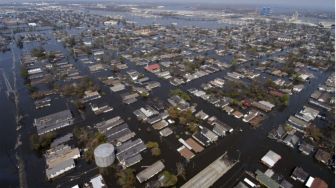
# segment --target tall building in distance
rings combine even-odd
[[[263,16],[270,16],[272,12],[270,7],[263,7],[260,12],[260,15]]]

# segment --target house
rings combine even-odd
[[[90,103],[91,110],[97,115],[100,114],[108,112],[113,110],[112,106],[111,108],[107,103],[101,102],[100,103],[96,104],[98,103]]]
[[[95,64],[88,67],[90,71],[91,72],[95,72],[100,71],[104,69],[105,69],[105,65],[98,63],[100,64]]]
[[[208,129],[208,128],[201,126],[199,126],[200,130],[201,128],[200,133],[207,138],[210,142],[214,142],[218,140],[218,138],[217,134],[216,134]]]
[[[224,106],[223,109],[226,113],[231,114],[234,110],[232,107],[228,106]]]
[[[172,106],[176,107],[180,110],[185,110],[190,107],[190,104],[180,97],[176,95],[173,96],[168,99],[168,101]]]
[[[159,72],[160,70],[160,64],[153,64],[146,66],[145,69],[146,70],[150,72]]]
[[[239,80],[239,79],[244,77],[245,76],[236,72],[231,72],[233,73],[229,72],[228,71],[227,76],[230,78],[235,79]]]
[[[255,110],[250,110],[247,115],[246,113],[243,118],[244,123],[245,122],[249,122],[257,116],[259,115],[259,112]]]
[[[141,183],[145,182],[146,181],[163,170],[165,167],[165,165],[160,160],[156,162],[149,166],[148,167],[137,174],[136,175],[137,180]]]
[[[239,111],[234,111],[232,114],[235,118],[240,119],[242,116],[243,118],[243,113],[242,113]]]
[[[92,184],[92,188],[107,188],[107,187],[102,176],[103,175],[99,175],[95,177],[90,180],[91,186]]]
[[[222,88],[224,85],[225,81],[224,80],[220,78],[217,78],[215,79],[211,81],[210,80],[210,84],[211,84],[216,87]]]
[[[46,175],[48,179],[51,179],[72,169],[75,168],[75,164],[74,160],[80,157],[80,152],[78,148],[71,148],[70,146],[66,145],[60,145],[48,150],[47,151],[45,155],[47,167],[46,171]]]
[[[270,132],[269,137],[272,139],[277,139],[281,140],[285,137],[286,133],[286,132],[283,126],[281,124],[278,128],[274,129]]]
[[[294,187],[290,182],[285,179],[283,179],[280,184],[281,188],[293,188]]]
[[[193,139],[192,138],[188,138],[185,142],[191,147],[194,152],[198,153],[204,150],[204,148],[200,145]]]
[[[124,142],[134,137],[135,135],[135,133],[130,130],[127,123],[123,123],[123,124],[115,126],[116,127],[111,128],[104,132],[100,132],[105,135],[108,141],[109,142],[113,144],[118,144],[116,143]]]
[[[201,110],[195,114],[195,117],[200,119],[205,120],[209,117],[209,115],[205,113]]]
[[[311,98],[316,99],[314,100],[318,100],[322,94],[320,91],[317,90],[315,91],[311,94]]]
[[[211,141],[206,137],[202,134],[200,133],[202,132],[197,132],[193,134],[192,137],[193,138],[199,143],[203,146],[206,147],[210,145],[211,143]]]
[[[140,152],[144,151],[147,148],[143,141],[139,138],[137,139],[132,141],[132,140],[127,141],[123,143],[120,145],[116,146],[116,157],[123,167],[126,168],[137,163],[141,161],[142,159]]]
[[[110,86],[110,90],[113,92],[116,92],[124,90],[126,88],[124,84],[120,83],[116,83],[118,84],[114,84],[111,88]]]
[[[100,122],[95,124],[95,126],[98,130],[100,133],[104,133],[113,128],[124,123],[124,121],[120,116],[116,116],[116,117],[111,118],[107,120],[103,121]]]
[[[109,21],[105,21],[104,24],[106,26],[114,26],[118,24],[118,21],[112,20],[107,20]]]
[[[166,137],[172,134],[174,132],[168,127],[167,127],[163,129],[159,132],[161,136]]]
[[[309,174],[300,167],[296,167],[292,173],[291,176],[292,179],[302,182],[302,183],[306,181],[309,176]]]
[[[75,168],[75,163],[73,159],[70,159],[59,163],[57,166],[46,169],[46,175],[48,179],[51,179],[56,177],[74,168]]]
[[[121,96],[123,103],[130,104],[137,101],[137,97],[139,97],[139,94],[135,92],[134,93],[130,93],[126,92],[128,93],[121,94]]]
[[[154,81],[148,81],[150,82],[146,82],[146,86],[145,86],[147,90],[152,90],[153,89],[161,86],[160,82]]]
[[[39,109],[44,107],[51,106],[51,98],[47,97],[46,97],[45,98],[37,100],[34,102],[36,109]]]
[[[185,146],[184,145],[177,149],[177,150],[180,154],[181,156],[188,160],[192,159],[195,155],[192,151]]]
[[[318,150],[315,155],[315,159],[319,161],[320,162],[324,163],[324,164],[328,165],[329,162],[331,158],[331,154],[321,149],[318,149]]]
[[[263,173],[259,170],[258,170],[255,172],[256,176],[256,180],[257,180],[263,185],[266,187],[271,188],[280,188],[280,185],[274,180]]]
[[[233,128],[226,124],[220,121],[216,118],[215,120],[210,122],[210,124],[214,126],[213,131],[214,132],[218,135],[220,136],[224,136],[228,133],[231,133],[233,130]]]
[[[53,141],[50,145],[51,149],[52,148],[65,143],[66,142],[70,141],[72,139],[73,135],[72,133],[69,133],[61,137],[54,139]]]
[[[294,116],[290,116],[288,120],[288,122],[290,122],[293,126],[293,128],[298,129],[296,130],[302,131],[309,126],[309,123]]]
[[[298,149],[305,155],[309,155],[314,151],[314,147],[311,145],[305,142],[303,142],[299,147]]]
[[[275,106],[275,105],[267,101],[261,101],[257,102],[252,102],[252,104],[251,105],[266,112],[268,112],[272,110]]]
[[[101,98],[101,96],[98,91],[85,91],[84,93],[84,97],[82,98],[83,102],[86,102]]]
[[[162,120],[158,122],[153,124],[152,127],[157,130],[160,130],[168,126],[168,122],[164,120]]]
[[[275,151],[270,150],[262,157],[261,162],[270,168],[272,168],[281,158],[281,156],[274,152]]]
[[[308,122],[313,120],[319,115],[319,111],[310,107],[304,106],[304,109],[300,111],[300,114],[302,114],[303,120],[307,121]]]
[[[300,85],[294,85],[293,90],[293,91],[298,93],[301,92],[304,87],[304,85],[302,84],[298,84]]]
[[[292,148],[293,148],[297,145],[299,141],[299,137],[295,135],[288,134],[284,139],[283,142],[288,146]]]

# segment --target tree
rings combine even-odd
[[[37,58],[41,59],[45,58],[46,54],[44,49],[41,47],[37,48],[33,48],[31,51],[31,55],[34,57],[38,57]]]
[[[75,127],[73,131],[74,136],[80,145],[81,145],[87,148],[86,152],[84,153],[84,157],[87,162],[89,162],[93,161],[93,152],[96,147],[101,144],[107,142],[106,136],[96,131],[91,130],[85,127]]]
[[[123,188],[133,188],[135,184],[136,181],[135,176],[134,174],[135,170],[131,168],[128,168],[116,173],[117,179],[117,183]]]
[[[159,156],[161,155],[161,151],[159,147],[159,144],[157,142],[149,141],[149,143],[148,141],[146,145],[150,150],[151,148],[151,152],[153,156]]]
[[[279,105],[284,106],[288,106],[289,100],[289,98],[288,94],[283,95],[281,98],[280,96],[280,100],[281,104]]]
[[[174,186],[177,182],[178,179],[176,175],[166,170],[162,172],[159,178],[162,187],[170,187]]]
[[[28,79],[29,74],[28,73],[27,69],[25,68],[21,68],[21,72],[20,73],[22,78],[27,79]]]
[[[323,136],[322,132],[321,132],[320,128],[310,125],[312,126],[307,127],[306,132],[309,135],[316,141],[319,142],[320,140]]]
[[[172,95],[176,95],[187,101],[190,101],[191,99],[191,97],[185,92],[180,89],[174,89],[170,91],[171,96]]]
[[[31,144],[33,149],[40,152],[43,152],[49,149],[50,147],[50,145],[55,138],[56,136],[56,134],[52,132],[51,132],[44,134],[40,136],[36,135],[38,134],[33,134],[30,138]]]
[[[237,62],[236,58],[233,58],[231,62],[231,67],[229,68],[233,71],[235,71],[237,67]]]

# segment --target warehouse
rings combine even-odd
[[[74,120],[70,111],[71,110],[66,110],[45,116],[40,118],[34,119],[34,125],[37,129],[38,136],[39,135],[41,135],[67,126],[72,125]]]

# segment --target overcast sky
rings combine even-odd
[[[212,3],[233,4],[248,4],[267,5],[273,5],[290,6],[306,8],[314,8],[323,9],[334,10],[335,6],[335,0],[136,0],[134,1],[141,2],[161,2],[188,3]],[[124,0],[127,2],[131,2],[134,0]]]
[[[136,2],[169,3],[183,3],[200,4],[198,3],[205,4],[219,4],[217,3],[226,4],[231,4],[236,5],[240,4],[257,5],[263,6],[266,5],[273,6],[271,5],[278,6],[283,6],[297,8],[310,8],[331,10],[335,10],[335,0],[69,0],[70,1],[83,1],[87,2],[89,1],[96,2],[94,1],[101,2],[125,2],[129,3]],[[12,1],[23,2],[29,1],[27,2],[42,2],[55,1],[57,2],[58,0],[4,0],[0,0],[1,3],[14,2]],[[68,0],[59,0],[59,1],[63,1],[63,2]]]

